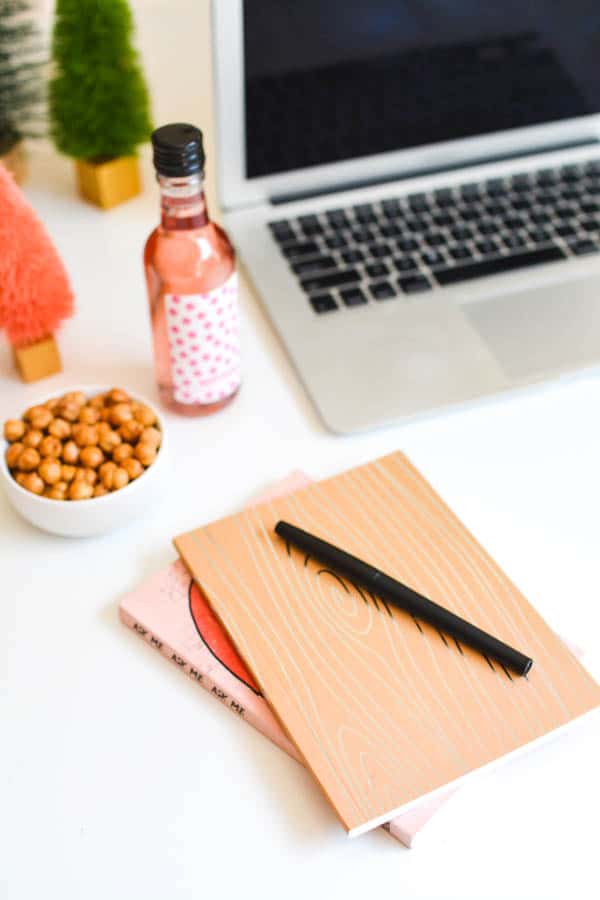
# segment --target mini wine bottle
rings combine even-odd
[[[238,283],[234,252],[226,232],[209,219],[204,192],[204,156],[202,132],[190,124],[170,124],[157,129],[152,136],[154,162],[161,195],[161,222],[148,238],[143,254],[154,346],[155,364],[160,398],[163,405],[175,413],[191,416],[203,416],[218,411],[231,402],[239,389],[241,380],[239,338]]]

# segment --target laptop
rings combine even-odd
[[[335,433],[348,434],[467,404],[596,367],[600,361],[600,12],[597,0],[504,0],[488,5],[476,0],[214,0],[213,14],[219,193],[227,227],[250,278],[324,424]]]

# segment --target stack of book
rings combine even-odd
[[[399,452],[317,484],[297,472],[258,500],[260,504],[175,539],[181,558],[121,600],[120,618],[182,670],[312,772],[348,833],[355,836],[379,825],[408,847],[463,779],[533,745],[600,705],[600,690],[570,649],[548,626],[407,459]],[[390,607],[386,601],[279,539],[273,528],[279,519],[288,520],[369,561],[413,589],[533,656],[535,663],[525,679],[405,611]]]

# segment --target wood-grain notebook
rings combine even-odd
[[[350,835],[358,834],[385,822],[423,797],[544,737],[600,704],[600,688],[566,647],[403,454],[397,453],[175,538],[175,545],[260,685],[270,705],[312,771]],[[529,677],[521,678],[332,573],[318,563],[286,545],[272,530],[279,519],[287,520],[353,553],[534,658]]]

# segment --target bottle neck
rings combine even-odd
[[[207,224],[209,220],[205,199],[203,173],[199,172],[185,177],[170,177],[157,174],[161,195],[161,217],[162,227],[167,230],[189,230],[201,228]]]

